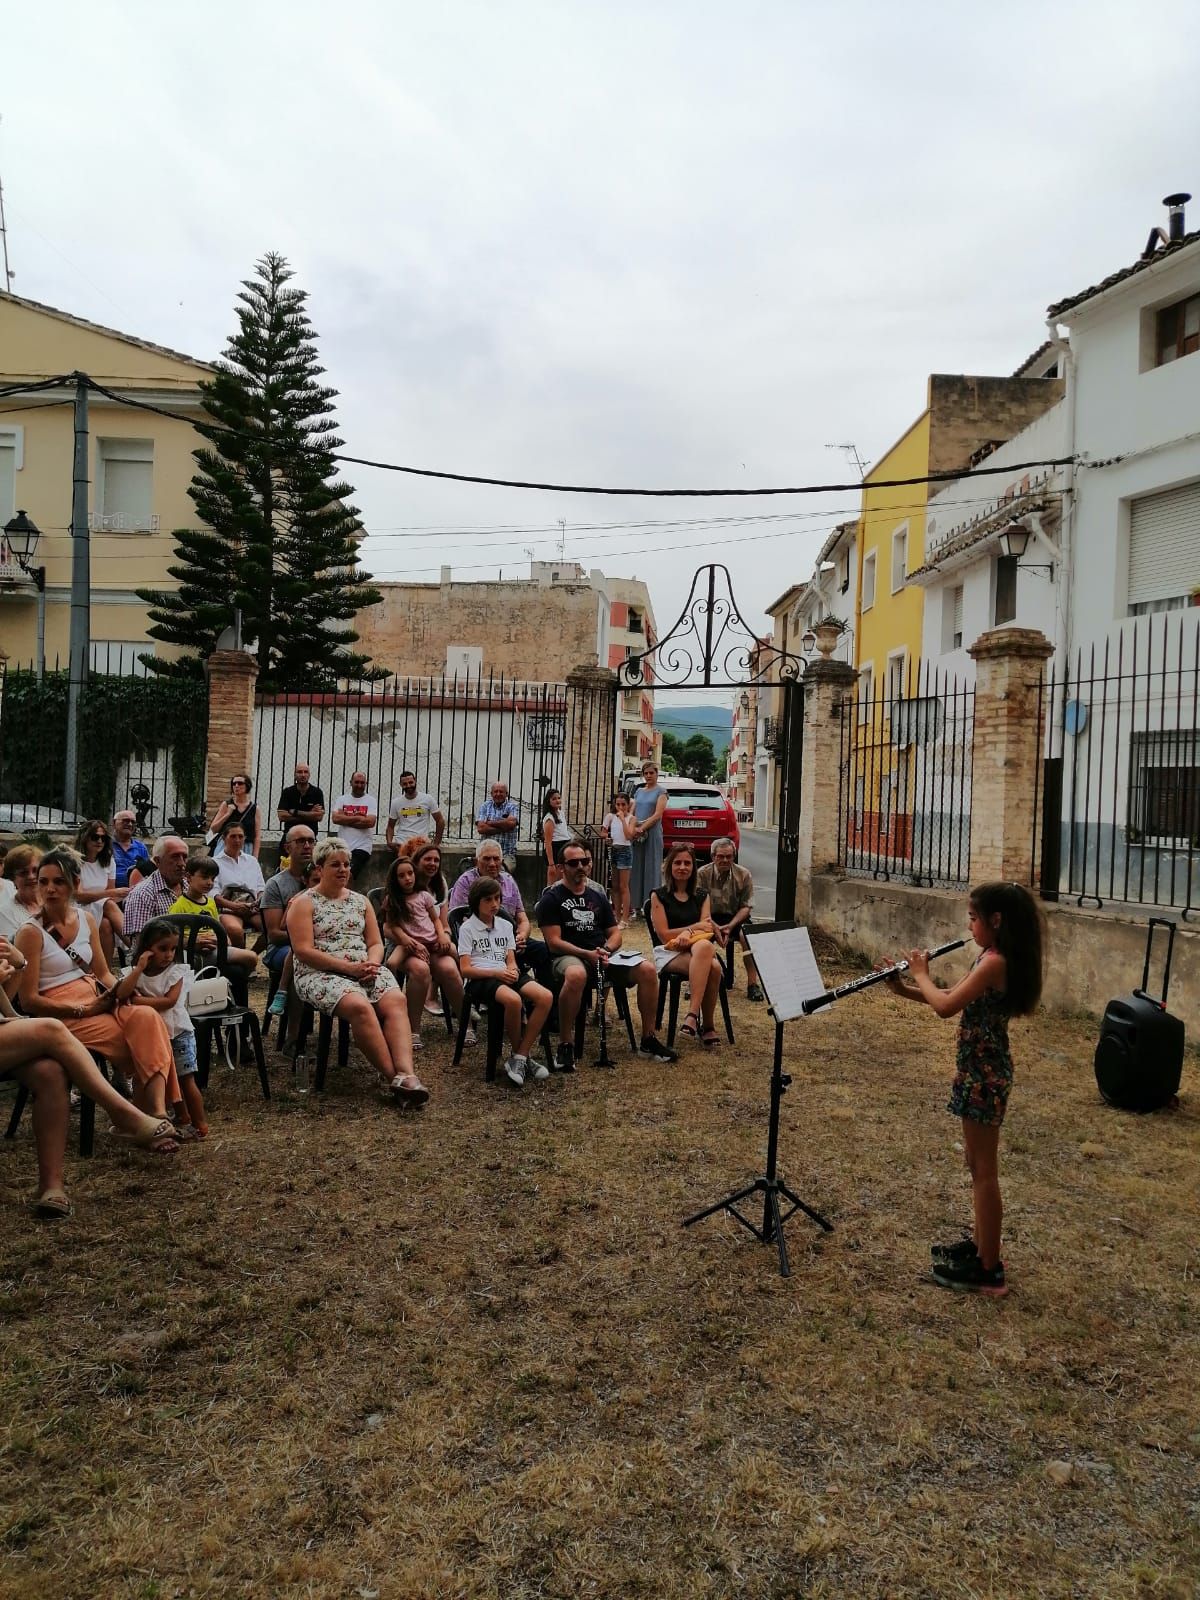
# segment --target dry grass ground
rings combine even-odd
[[[770,1047],[767,1018],[740,1000],[738,1046],[709,1059],[693,1047],[670,1069],[637,1059],[514,1092],[483,1084],[478,1058],[457,1074],[435,1029],[421,1064],[435,1098],[419,1118],[380,1104],[358,1060],[320,1102],[291,1095],[282,1062],[266,1107],[251,1075],[213,1077],[211,1141],[167,1163],[138,1160],[108,1147],[71,1167],[75,1219],[53,1227],[26,1220],[33,1170],[28,1128],[0,1153],[1,1383],[0,1592],[7,1596],[638,1596],[657,1597],[918,1596],[1190,1597],[1200,1570],[1198,1070],[1189,1054],[1181,1110],[1138,1120],[1103,1107],[1089,1067],[1096,1023],[1045,1017],[1016,1027],[1017,1088],[1002,1147],[1012,1294],[1000,1304],[946,1293],[926,1279],[928,1240],[952,1234],[968,1212],[956,1123],[944,1112],[954,1028],[875,989],[792,1031],[781,1169],[836,1225],[826,1238],[800,1216],[788,1225],[795,1275],[782,1281],[773,1254],[723,1217],[682,1233],[680,1218],[763,1166]],[[1075,1462],[1073,1482],[1061,1487],[1044,1470],[1054,1459]]]

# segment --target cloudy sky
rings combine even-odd
[[[0,70],[0,158],[16,292],[207,358],[222,349],[239,280],[267,248],[287,254],[306,290],[349,452],[413,465],[507,477],[628,486],[763,486],[847,479],[841,441],[874,460],[922,409],[928,372],[1008,373],[1043,340],[1044,306],[1136,258],[1169,190],[1200,189],[1200,9],[1191,1],[941,4],[574,0],[315,5],[306,0],[188,6],[72,1],[6,11]],[[700,561],[727,560],[748,622],[790,582],[806,577],[824,534],[857,500],[651,501],[437,484],[360,468],[349,471],[369,530],[365,559],[377,577],[518,574],[529,549],[553,557],[565,521],[567,557],[648,581],[661,628],[676,615]],[[790,514],[734,526],[707,519]]]

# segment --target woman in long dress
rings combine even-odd
[[[659,785],[657,768],[654,763],[647,763],[642,770],[644,785],[633,794],[633,823],[625,829],[633,847],[633,864],[630,883],[631,916],[639,915],[647,898],[662,884],[663,850],[663,835],[662,820],[667,804],[667,791]]]

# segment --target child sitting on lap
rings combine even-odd
[[[171,1038],[173,1056],[183,1098],[178,1110],[179,1136],[183,1139],[206,1138],[209,1132],[202,1095],[196,1080],[197,1062],[194,1026],[187,1008],[187,995],[193,976],[191,968],[176,959],[179,933],[175,926],[161,917],[148,922],[140,934],[134,966],[127,970],[138,974],[132,1004],[152,1007],[159,1012]]]
[[[554,998],[549,990],[519,973],[516,957],[516,934],[511,923],[499,916],[502,898],[501,884],[493,878],[479,877],[469,888],[470,915],[459,928],[458,947],[461,974],[473,984],[473,996],[500,1005],[504,1016],[504,1030],[513,1051],[505,1065],[505,1075],[517,1088],[524,1085],[529,1053],[536,1042],[549,1013]],[[548,1078],[550,1069],[542,1062],[532,1068],[535,1080]],[[524,1005],[531,1007],[522,1029]]]

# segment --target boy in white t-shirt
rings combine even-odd
[[[549,990],[519,973],[516,957],[516,937],[513,925],[499,915],[503,891],[498,880],[481,876],[471,885],[468,901],[471,913],[459,928],[458,947],[461,974],[471,984],[470,999],[498,1005],[503,1010],[505,1034],[513,1051],[505,1064],[505,1075],[517,1088],[524,1085],[529,1053],[541,1033],[554,998]],[[535,1080],[549,1077],[549,1067],[539,1062],[532,1069]],[[530,1006],[528,1018],[523,1018],[523,1006]]]
[[[171,1038],[173,1056],[183,1099],[178,1111],[178,1132],[181,1139],[206,1138],[209,1132],[203,1099],[196,1080],[197,1060],[194,1026],[187,1007],[187,997],[194,975],[188,964],[177,961],[178,929],[166,919],[156,918],[147,923],[139,937],[135,962],[131,970],[138,974],[132,1004],[151,1006],[159,1012]]]

